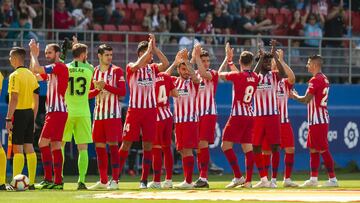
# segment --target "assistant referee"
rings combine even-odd
[[[33,148],[34,134],[34,120],[38,110],[39,86],[36,78],[28,68],[24,66],[25,56],[26,58],[26,52],[24,48],[14,47],[10,51],[9,58],[10,64],[15,70],[9,77],[9,82],[8,89],[9,97],[8,112],[6,118],[6,128],[9,134],[12,132],[12,140],[14,157],[13,160],[13,177],[19,174],[21,174],[24,166],[24,150],[26,155],[29,178],[30,180],[29,189],[35,189],[34,184],[36,173],[37,158]]]

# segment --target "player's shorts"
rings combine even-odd
[[[170,146],[172,141],[172,134],[173,122],[173,118],[171,117],[160,121],[158,121],[156,123],[156,135],[154,140],[153,145],[159,145],[165,147]]]
[[[295,146],[294,140],[294,136],[292,127],[290,122],[286,123],[281,123],[280,126],[280,134],[281,148],[290,148]],[[271,151],[271,147],[270,146],[266,141],[265,138],[262,145],[262,150],[267,151]]]
[[[66,123],[64,133],[63,141],[66,142],[71,142],[72,138],[73,134],[74,135],[74,139],[76,144],[83,144],[92,143],[91,126],[91,118],[87,116],[77,117],[73,117],[69,116]]]
[[[212,144],[214,143],[215,135],[215,129],[216,125],[217,117],[216,115],[205,115],[199,117],[199,138],[200,142],[202,140],[206,141],[210,144]]]
[[[49,139],[52,141],[60,141],[61,143],[64,133],[64,131],[67,120],[68,114],[67,112],[50,112],[46,114],[45,121],[42,131],[41,136],[43,138]]]
[[[254,117],[253,139],[252,141],[254,146],[261,146],[265,140],[269,145],[277,144],[280,144],[280,116],[278,115],[272,115],[270,116],[258,116]]]
[[[236,143],[246,144],[247,143],[251,144],[252,142],[252,134],[254,122],[254,118],[250,116],[230,116],[226,124],[223,132],[223,136],[222,140],[231,142]]]
[[[25,109],[23,110],[15,110],[13,118],[12,140],[12,144],[17,145],[29,144],[33,144],[34,140],[34,113],[32,109]]]
[[[314,125],[309,125],[308,138],[307,142],[307,146],[308,148],[312,148],[316,150],[321,151],[328,150],[328,139],[327,137],[328,133],[328,129],[329,125],[327,124],[318,124]]]
[[[116,142],[121,142],[122,132],[122,123],[121,118],[111,118],[113,119],[96,120],[95,119],[93,123],[92,138],[94,142],[95,143],[99,143]]]
[[[198,136],[199,131],[198,127],[198,122],[185,122],[183,123],[176,123],[175,126],[175,132],[176,146],[177,150],[188,149],[197,149],[199,141]]]
[[[145,142],[153,142],[156,132],[156,120],[157,116],[156,112],[156,108],[148,109],[137,109],[129,108],[128,113],[127,111],[123,132],[123,141],[130,141],[132,142],[139,141],[140,135],[140,131],[142,135],[142,141]]]

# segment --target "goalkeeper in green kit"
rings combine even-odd
[[[73,62],[66,64],[69,71],[69,77],[68,86],[65,97],[65,102],[68,109],[68,118],[65,127],[63,139],[63,143],[71,142],[73,134],[78,150],[78,169],[79,173],[78,186],[77,190],[86,190],[85,179],[88,167],[88,143],[92,143],[91,128],[91,117],[88,96],[92,77],[94,70],[93,66],[87,62],[88,49],[85,44],[77,43],[77,40],[74,36],[72,48]]]

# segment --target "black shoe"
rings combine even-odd
[[[53,185],[53,183],[49,181],[45,180],[42,181],[38,184],[35,185],[35,188],[38,189],[49,189],[49,187]]]
[[[31,185],[29,185],[28,189],[31,190],[35,190],[35,185],[33,184]]]
[[[56,183],[52,184],[52,185],[48,187],[48,189],[57,190],[63,190],[64,183],[63,185],[63,183],[59,184],[54,184]]]
[[[6,190],[6,186],[7,185],[3,184],[1,185],[0,186],[0,190],[2,190],[6,191],[7,189]]]
[[[139,189],[147,189],[147,185],[148,181],[146,180],[141,180],[140,183]]]
[[[9,184],[4,184],[0,185],[0,191],[14,191],[14,188]]]
[[[199,178],[195,183],[194,186],[196,188],[209,188],[209,185],[207,181],[204,181]]]
[[[87,190],[88,189],[84,183],[80,182],[78,182],[78,185],[77,190]]]

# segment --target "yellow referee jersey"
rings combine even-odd
[[[9,95],[9,102],[11,99],[11,93],[16,92],[14,93],[18,93],[18,102],[16,108],[18,110],[25,109],[29,109],[33,108],[33,101],[34,103],[33,95],[34,91],[39,88],[39,85],[36,78],[32,72],[27,68],[22,66],[17,68],[14,72],[10,74],[9,79],[8,91]]]

